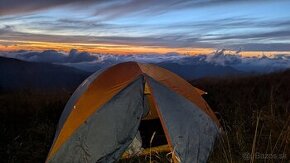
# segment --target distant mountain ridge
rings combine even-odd
[[[233,76],[245,74],[244,72],[240,71],[237,70],[229,66],[224,66],[216,65],[208,63],[192,64],[182,65],[178,63],[174,63],[162,62],[163,63],[158,63],[158,65],[171,71],[175,73],[188,80],[199,79],[199,78],[208,77],[227,76]]]
[[[86,78],[90,75],[90,73],[73,68],[60,65],[57,65],[49,63],[40,63],[23,61],[16,59],[10,58],[0,57],[0,90],[17,90],[21,89],[26,90],[24,89],[43,90],[53,90],[58,89],[73,90]]]

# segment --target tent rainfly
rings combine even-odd
[[[172,157],[175,162],[190,163],[199,162],[206,162],[212,149],[217,136],[221,132],[221,127],[217,118],[201,95],[205,92],[196,88],[177,75],[167,70],[152,64],[145,64],[133,62],[125,62],[96,72],[86,79],[77,89],[67,103],[60,119],[53,143],[46,160],[47,163],[100,162],[108,163],[117,161],[123,157],[128,157],[128,150],[138,139],[141,153],[147,150],[142,148],[142,133],[139,129],[140,125],[146,121],[158,120],[163,131],[168,152],[172,152]]]

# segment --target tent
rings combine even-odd
[[[172,156],[175,162],[191,163],[196,162],[206,162],[217,136],[220,132],[220,124],[214,113],[202,97],[203,91],[196,88],[177,75],[167,70],[152,64],[145,64],[133,62],[124,62],[96,72],[86,79],[77,89],[67,103],[60,119],[53,143],[46,161],[50,163],[57,162],[68,163],[79,162],[102,162],[106,163],[118,161],[122,157],[126,157],[126,152],[140,134],[139,130],[140,124],[153,121],[158,120],[164,133],[165,141]],[[153,127],[156,125],[146,126]]]

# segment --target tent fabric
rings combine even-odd
[[[50,160],[50,162],[61,162],[65,163],[84,162],[101,162],[108,163],[117,161],[120,156],[126,149],[134,138],[137,132],[139,124],[141,120],[143,112],[143,79],[139,78],[125,89],[115,96],[107,103],[99,109],[83,124],[77,130],[64,144]]]
[[[211,119],[208,115],[201,111],[199,107],[182,96],[181,96],[167,88],[153,79],[149,77],[149,84],[154,91],[152,93],[156,101],[157,107],[161,114],[160,117],[164,122],[166,128],[167,128],[172,145],[176,154],[183,163],[191,163],[195,162],[199,163],[206,162],[209,154],[213,145],[218,132],[217,126]]]
[[[220,125],[218,120],[215,115],[206,102],[201,96],[202,91],[192,86],[179,76],[167,70],[151,64],[144,64],[133,62],[126,62],[108,68],[95,73],[81,84],[68,102],[61,116],[56,134],[46,162],[114,162],[120,157],[135,137],[141,120],[160,119],[170,149],[175,152],[182,162],[193,162],[206,160],[211,148]]]
[[[145,105],[144,107],[145,111],[143,116],[144,116],[143,120],[148,120],[157,119],[159,118],[154,104],[153,101],[151,94],[150,89],[147,82],[145,82],[144,91],[144,102],[145,100],[144,105]]]
[[[88,88],[91,83],[104,71],[107,69],[103,69],[101,70],[96,72],[91,75],[80,84],[79,86],[70,98],[65,107],[60,118],[57,129],[56,133],[56,137],[57,137],[60,131],[63,126],[64,123],[68,116],[71,112],[74,107],[74,106],[77,101],[81,96]]]
[[[109,68],[103,72],[91,83],[87,89],[77,101],[73,107],[73,108],[62,127],[58,135],[53,144],[53,146],[50,151],[48,157],[55,154],[55,153],[62,145],[75,131],[83,123],[84,123],[87,118],[98,109],[107,102],[115,95],[138,77],[141,73],[139,68],[137,64],[128,63],[124,65],[120,64]]]
[[[152,64],[146,64],[138,63],[138,64],[140,68],[143,73],[149,76],[173,90],[179,94],[183,96],[194,103],[198,106],[207,114],[220,126],[219,122],[214,113],[203,98],[201,96],[201,90],[194,87],[189,83],[177,75],[165,69]]]

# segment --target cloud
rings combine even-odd
[[[94,61],[98,59],[97,57],[90,54],[91,53],[83,52],[79,52],[79,51],[75,49],[71,49],[71,51],[67,54],[62,53],[54,50],[46,50],[41,52],[31,51],[22,50],[14,52],[4,52],[0,53],[1,56],[16,58],[22,60],[34,62],[39,62],[58,63],[74,63],[89,62]]]
[[[3,34],[9,33],[14,31],[14,27],[10,25],[5,25],[1,28],[0,29],[0,35],[5,35]]]
[[[220,49],[222,50],[218,50],[214,53],[207,55],[206,56],[204,60],[205,62],[217,65],[228,66],[232,67],[243,72],[256,72],[261,73],[277,71],[290,68],[290,53],[288,54],[280,54],[269,56],[262,55],[260,56],[248,57],[244,57],[239,54],[242,50],[234,51],[230,49]]]
[[[14,26],[10,26],[9,29],[5,26],[4,28],[0,28],[0,37],[8,42],[9,40],[14,41],[12,40],[23,41],[40,41],[49,42],[72,43],[87,43],[104,44],[127,45],[143,46],[162,47],[169,47],[173,48],[184,47],[210,47],[211,43],[205,43],[198,42],[199,38],[191,37],[182,40],[178,39],[183,37],[183,35],[174,34],[168,35],[134,36],[92,36],[86,35],[88,36],[82,35],[55,35],[41,34],[29,33],[19,32],[12,27]]]
[[[101,68],[104,68],[118,63],[132,61],[147,63],[163,64],[173,63],[181,65],[196,65],[211,64],[221,66],[229,66],[238,70],[245,72],[268,72],[280,70],[290,68],[290,54],[279,54],[271,56],[249,57],[244,57],[239,54],[241,50],[236,51],[229,49],[222,49],[210,54],[204,54],[191,56],[189,55],[183,55],[176,53],[169,53],[161,55],[159,54],[150,54],[128,55],[99,54],[92,54],[85,52],[80,52],[73,48],[68,54],[64,53],[53,50],[47,50],[42,52],[24,51],[26,50],[11,52],[0,52],[0,56],[16,58],[21,60],[37,62],[46,62],[60,64],[73,67],[87,71],[95,71]]]
[[[215,64],[224,66],[227,65],[231,65],[238,64],[242,62],[242,56],[239,54],[241,50],[235,51],[228,49],[223,49],[219,50],[216,50],[216,52],[212,54],[206,56],[205,60],[206,62]]]
[[[127,25],[123,24],[105,23],[100,21],[81,19],[62,18],[55,20],[47,20],[39,21],[37,16],[37,21],[22,25],[27,26],[33,29],[37,26],[36,31],[40,30],[41,32],[28,33],[30,30],[21,31],[18,26],[6,25],[4,24],[0,25],[0,36],[2,40],[38,41],[49,42],[74,43],[112,44],[117,45],[128,45],[177,48],[219,48],[221,47],[237,49],[241,48],[245,51],[290,51],[289,41],[290,35],[290,20],[255,20],[245,17],[234,17],[219,19],[215,21],[204,21],[186,22],[174,24],[146,25],[141,26],[136,24]],[[240,30],[245,29],[245,32],[219,32],[219,30]],[[135,35],[137,31],[147,32],[149,34],[143,35]],[[250,32],[246,31],[247,28],[260,29]],[[271,28],[271,31],[267,30],[265,32],[264,27]],[[94,32],[105,33],[104,35],[95,34]],[[172,32],[172,28],[178,30]],[[77,30],[81,32],[76,33]]]
[[[27,13],[36,11],[43,10],[59,6],[78,3],[78,5],[84,5],[93,1],[94,0],[82,0],[81,3],[77,0],[1,0],[0,3],[0,16],[7,15],[12,15],[16,14]]]
[[[151,54],[126,55],[102,54],[91,54],[87,52],[80,52],[75,49],[71,49],[69,53],[60,52],[53,50],[47,50],[40,52],[23,50],[7,52],[0,52],[0,56],[19,59],[21,60],[33,62],[42,62],[60,64],[73,67],[87,71],[91,71],[92,72],[97,70],[103,68],[119,63],[124,62],[133,61],[145,63],[159,63],[165,61],[173,61],[178,60],[182,58],[187,57],[186,55],[181,55],[177,53],[167,53],[162,55],[153,53]]]
[[[230,4],[237,4],[245,1],[241,0],[237,0],[233,1],[225,0],[199,0],[195,1],[189,0],[128,0],[126,1],[116,1],[113,3],[108,3],[98,7],[96,10],[95,15],[101,17],[103,17],[103,19],[111,19],[118,18],[130,15],[132,16],[143,15],[151,16],[154,15],[154,16],[166,13],[173,10],[177,11],[183,9],[194,9],[198,8],[216,6]],[[248,3],[250,3],[254,1],[249,0]],[[255,3],[260,2],[255,0],[254,4]]]
[[[243,44],[229,45],[230,48],[236,49],[241,48],[246,51],[269,51],[267,52],[274,51],[290,51],[290,43],[245,43],[247,44]]]
[[[75,49],[71,49],[71,51],[70,51],[66,62],[73,63],[84,62],[88,62],[92,61],[97,60],[97,58],[89,53],[87,52],[77,52],[79,51]]]
[[[249,33],[237,35],[232,35],[224,36],[225,34],[222,36],[216,35],[216,37],[207,39],[208,40],[221,40],[238,39],[255,39],[272,38],[281,38],[285,37],[289,38],[290,36],[290,30],[281,30],[277,31],[263,32],[253,33]]]
[[[242,0],[231,1],[225,0],[202,0],[198,1],[182,0],[184,1],[176,0],[117,0],[113,1],[99,0],[81,0],[83,1],[75,0],[15,0],[0,0],[0,15],[9,15],[33,12],[61,6],[68,5],[73,9],[78,8],[86,8],[93,5],[95,9],[95,14],[102,17],[107,18],[121,17],[129,14],[133,15],[137,13],[148,14],[160,14],[166,12],[170,10],[177,10],[183,8],[198,8],[208,6],[230,4],[236,3],[243,2]]]
[[[81,52],[76,49],[71,49],[69,53],[65,53],[54,50],[47,50],[40,52],[23,50],[7,52],[0,52],[0,56],[15,58],[22,60],[36,62],[60,63],[66,63],[70,64],[81,63],[94,63],[99,64],[103,66],[114,64],[122,62],[133,61],[148,63],[157,63],[165,61],[171,61],[178,60],[185,57],[189,57],[186,55],[181,55],[177,53],[167,53],[162,55],[153,53],[151,54],[126,55],[104,54],[92,54],[83,51]]]

